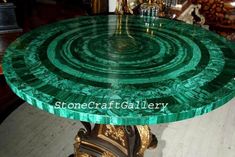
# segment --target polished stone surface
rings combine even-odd
[[[145,152],[144,157],[234,157],[235,155],[235,109],[235,98],[226,104],[212,112],[211,113],[178,122],[169,123],[154,125],[150,126],[152,131],[158,138],[159,143],[157,149],[149,150]],[[58,117],[39,110],[25,102],[9,116],[7,118],[0,126],[0,157],[66,157],[73,152],[73,147],[74,141],[72,140],[77,132],[77,130],[83,127],[81,123],[77,121]]]
[[[10,86],[16,94],[34,106],[49,112],[63,117],[96,123],[123,125],[155,124],[180,120],[189,118],[209,112],[231,100],[235,95],[235,45],[222,37],[199,27],[165,19],[149,19],[133,16],[112,16],[90,16],[67,20],[39,28],[17,39],[8,49],[3,62],[4,74]]]

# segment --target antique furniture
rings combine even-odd
[[[81,0],[83,1],[79,1],[82,3],[83,7],[88,13],[89,15],[100,14],[107,14],[108,12],[108,8],[109,4],[108,0]],[[67,2],[68,4],[68,1],[65,0],[65,4]]]
[[[116,11],[117,14],[129,14],[127,13],[134,14],[139,14],[142,16],[160,17],[164,17],[172,19],[177,19],[185,22],[191,24],[196,24],[203,25],[205,22],[205,18],[199,12],[200,8],[201,10],[201,5],[199,4],[192,4],[192,0],[117,0],[117,4]]]
[[[151,0],[148,2],[142,3],[140,6],[140,15],[143,16],[149,16],[153,17],[164,16],[163,3],[163,1],[159,0],[161,1],[152,2]]]
[[[18,32],[14,32],[0,33],[0,75],[2,75],[2,60],[5,50],[9,44],[15,40],[19,35],[20,37],[21,32],[19,30]]]
[[[89,16],[66,20],[50,25],[44,26],[24,35],[11,44],[4,57],[3,66],[5,77],[12,90],[20,97],[32,105],[50,113],[63,117],[82,121],[85,127],[78,132],[76,139],[74,156],[79,157],[137,157],[143,157],[145,149],[157,147],[157,140],[147,125],[171,122],[194,117],[207,113],[223,105],[235,96],[235,45],[224,38],[200,27],[162,18],[154,18],[146,25],[146,19],[139,16]],[[95,123],[94,127],[89,123]]]
[[[208,25],[210,25],[210,29],[214,30],[218,33],[221,34],[231,40],[235,41],[235,1],[233,0],[193,0],[193,3],[198,4],[199,4],[203,7],[200,9],[200,13],[205,17],[206,23]]]
[[[6,47],[20,35],[22,31],[18,26],[16,20],[14,9],[15,8],[13,4],[11,3],[6,3],[6,1],[3,2],[5,3],[1,3],[3,1],[0,1],[0,102],[1,102],[0,109],[0,123],[17,107],[22,103],[22,100],[13,93],[8,86],[2,74],[2,60]]]
[[[232,0],[117,0],[117,8],[116,10],[117,14],[123,14],[127,13],[135,14],[139,14],[143,16],[157,16],[180,20],[190,24],[195,24],[200,25],[205,28],[216,32],[224,36],[230,40],[235,41],[235,2]]]
[[[1,63],[2,61],[2,57],[4,53],[4,51],[8,44],[16,38],[22,31],[23,30],[19,28],[17,24],[15,13],[14,8],[15,10],[15,5],[14,7],[13,3],[5,3],[8,2],[4,0],[4,3],[0,3],[0,76],[2,73]]]
[[[11,32],[6,33],[0,33],[0,103],[1,101],[0,108],[0,123],[17,107],[21,104],[23,103],[23,101],[13,93],[7,84],[3,75],[2,74],[2,61],[3,55],[7,46],[17,38],[21,33],[19,32]]]
[[[2,33],[19,31],[19,28],[17,24],[15,13],[14,8],[15,10],[15,5],[14,7],[13,3],[0,3],[0,34]]]

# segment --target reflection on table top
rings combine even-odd
[[[209,112],[224,104],[235,96],[235,45],[222,37],[199,27],[165,19],[156,19],[134,16],[91,16],[72,19],[41,27],[17,39],[7,50],[3,63],[4,74],[8,83],[16,94],[31,104],[41,109],[60,116],[95,123],[101,123],[121,125],[128,125],[153,124],[176,121],[189,118]]]

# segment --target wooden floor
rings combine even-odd
[[[235,99],[234,99],[224,106],[206,115],[191,119],[173,123],[151,126],[152,130],[157,136],[159,140],[159,144],[158,149],[146,151],[145,157],[235,157]],[[39,110],[25,103],[12,113],[0,126],[0,157],[66,157],[73,152],[73,140],[77,130],[81,127],[81,123],[71,120],[63,119]]]

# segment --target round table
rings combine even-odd
[[[20,37],[9,46],[3,60],[3,72],[10,87],[16,94],[30,104],[50,113],[63,117],[82,121],[85,127],[78,132],[76,139],[74,156],[84,156],[91,157],[96,156],[109,157],[118,156],[122,157],[143,156],[146,149],[157,145],[157,140],[147,125],[171,122],[190,118],[207,113],[231,100],[235,95],[235,44],[218,35],[197,26],[189,25],[181,22],[160,18],[154,18],[134,16],[111,16],[89,16],[66,20],[49,25],[41,27]],[[95,123],[94,127],[89,123]]]

